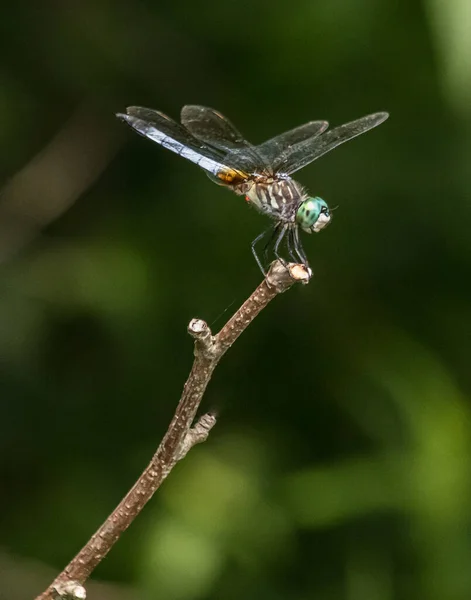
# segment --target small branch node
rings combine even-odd
[[[195,339],[195,355],[199,353],[210,355],[214,354],[215,341],[210,328],[204,320],[195,318],[190,321],[188,328],[188,333]]]
[[[86,600],[86,589],[82,585],[75,581],[66,581],[68,582],[60,583],[56,584],[53,588],[55,598],[63,600]]]
[[[197,422],[187,433],[181,447],[176,460],[180,460],[185,457],[189,450],[195,445],[206,441],[209,433],[216,423],[216,416],[211,413],[207,413],[200,417],[200,418]]]
[[[211,336],[211,331],[207,323],[201,319],[195,318],[190,321],[188,327],[188,331],[191,336],[196,339],[200,340],[204,339],[209,336]]]

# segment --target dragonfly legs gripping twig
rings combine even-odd
[[[286,238],[288,252],[291,259],[294,263],[300,263],[309,268],[309,265],[300,240],[298,228],[282,222],[278,222],[275,227],[264,231],[255,238],[251,245],[252,252],[257,263],[262,272],[266,277],[266,272],[262,262],[255,249],[256,245],[271,231],[271,233],[263,249],[263,257],[266,263],[268,260],[268,250],[274,239],[273,252],[276,258],[282,263],[285,268],[288,268],[288,263],[279,253],[279,248],[287,233],[288,235]]]
[[[293,234],[293,238],[295,251],[297,255],[300,259],[302,264],[309,270],[309,263],[306,255],[303,248],[299,235],[299,231],[297,227],[292,228]]]
[[[260,269],[265,277],[267,275],[262,263],[256,251],[255,247],[259,241],[263,239],[268,232],[270,230],[268,229],[266,230],[265,230],[255,238],[251,244],[251,249],[254,257]]]
[[[281,223],[277,223],[272,229],[271,235],[270,236],[263,249],[263,256],[265,263],[268,263],[268,251],[270,246],[275,238]]]
[[[293,263],[297,263],[300,258],[298,254],[297,256],[293,250],[297,248],[296,247],[293,228],[290,228],[288,232],[287,238],[287,249],[291,259]]]
[[[282,224],[274,245],[273,251],[276,258],[282,263],[285,268],[288,268],[288,264],[286,260],[280,256],[278,250],[281,243],[285,235],[288,230],[289,226],[288,224]],[[276,231],[277,230],[280,225],[277,225]]]

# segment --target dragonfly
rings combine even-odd
[[[300,263],[311,273],[308,261],[302,245],[299,233],[300,229],[308,233],[319,232],[331,222],[332,212],[326,201],[317,196],[310,196],[302,185],[293,179],[291,175],[338,146],[384,122],[390,116],[385,112],[377,112],[329,130],[327,120],[311,121],[272,138],[259,145],[254,145],[247,141],[231,122],[219,112],[211,108],[197,105],[185,105],[181,111],[181,123],[177,122],[161,112],[144,107],[132,106],[116,115],[138,133],[197,165],[206,172],[212,181],[228,188],[238,195],[244,196],[246,201],[275,222],[271,227],[257,236],[251,244],[252,253],[262,273],[266,276],[265,268],[256,250],[257,244],[271,232],[263,252],[265,261],[271,244],[275,257],[287,268],[289,263],[280,255],[280,246],[285,239],[288,254],[295,263]]]

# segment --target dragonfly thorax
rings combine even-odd
[[[295,222],[297,209],[306,197],[300,184],[288,177],[284,178],[272,178],[260,177],[253,181],[248,181],[241,185],[239,193],[244,194],[247,200],[256,207],[259,211],[272,217],[287,222]]]

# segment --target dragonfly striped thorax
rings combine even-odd
[[[259,176],[240,185],[234,191],[243,195],[261,212],[269,215],[286,222],[294,222],[298,206],[302,203],[306,196],[301,186],[289,177],[283,178],[274,178]]]
[[[305,267],[310,268],[299,237],[299,227],[308,233],[318,232],[330,223],[331,215],[328,205],[322,198],[309,196],[301,185],[289,176],[339,145],[377,126],[389,117],[385,112],[374,113],[326,132],[329,124],[325,121],[312,121],[273,138],[257,146],[250,144],[224,116],[211,108],[189,105],[182,108],[180,124],[158,111],[141,107],[129,107],[126,114],[117,115],[139,133],[200,166],[213,181],[245,197],[248,202],[261,212],[271,217],[275,222],[263,253],[266,260],[269,247],[273,243],[273,253],[283,264],[287,262],[278,254],[281,243],[285,240],[289,256],[295,262],[301,262]],[[261,270],[265,274],[264,266],[255,249],[256,244],[268,234],[268,230],[261,233],[252,243],[252,252]]]

